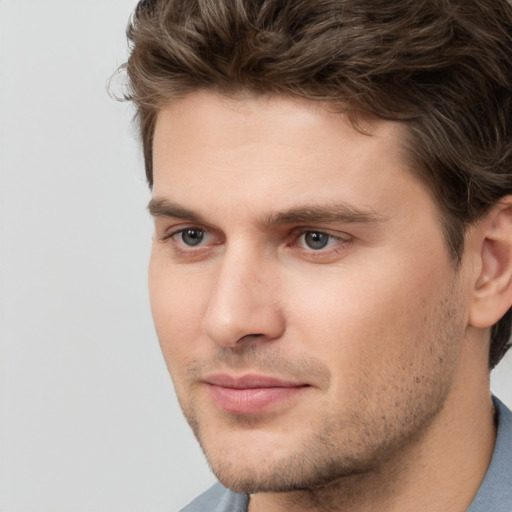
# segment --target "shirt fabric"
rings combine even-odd
[[[500,400],[493,398],[496,407],[497,423],[498,421],[497,436],[493,456],[485,477],[476,495],[467,512],[512,512],[512,414]],[[227,489],[218,483],[197,498],[180,512],[248,512],[249,495],[235,493]]]

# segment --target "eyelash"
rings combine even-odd
[[[346,251],[348,247],[354,238],[347,234],[339,234],[335,235],[326,231],[315,229],[302,229],[295,232],[291,245],[291,248],[300,252],[302,257],[308,261],[320,263],[330,263],[336,260],[338,255]],[[310,248],[300,246],[299,241],[309,233],[314,234],[312,233],[325,235],[328,237],[327,246],[317,250]]]
[[[182,241],[177,241],[176,239],[179,235],[183,236],[184,233],[188,231],[197,231],[207,235],[212,236],[208,230],[203,228],[191,225],[193,226],[186,226],[163,235],[161,238],[162,242],[170,246],[172,249],[178,256],[190,258],[196,256],[200,256],[206,249],[201,245],[195,246],[186,244]]]
[[[326,231],[315,229],[308,229],[302,228],[292,232],[292,241],[286,246],[300,251],[304,251],[308,258],[315,258],[320,259],[329,256],[335,255],[345,249],[352,239],[349,235],[343,236],[335,235]],[[180,256],[189,257],[199,256],[207,249],[201,244],[202,240],[200,241],[198,246],[188,245],[182,240],[178,241],[175,239],[188,231],[194,231],[201,232],[203,236],[213,236],[208,230],[200,227],[192,226],[186,226],[164,235],[161,239],[162,242],[172,245],[172,249]],[[310,247],[300,247],[299,240],[309,234],[321,235],[327,237],[326,245],[315,250]],[[220,245],[221,241],[217,241],[214,245]]]
[[[309,234],[310,235],[318,235],[327,237],[325,245],[316,249],[309,247],[304,248],[313,252],[321,252],[328,247],[332,246],[332,242],[343,242],[347,241],[340,237],[324,231],[308,229],[309,230],[304,230],[299,232],[295,238],[295,246],[298,246],[297,242],[299,241],[301,237],[304,237],[304,244],[306,245],[305,237]]]

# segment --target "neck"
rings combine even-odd
[[[386,512],[465,512],[470,505],[485,475],[492,456],[496,436],[492,401],[489,392],[489,378],[486,370],[480,373],[480,381],[472,375],[455,382],[445,403],[426,431],[411,440],[389,460],[365,473],[343,477],[320,488],[286,493],[264,493],[251,495],[249,512],[313,511],[318,512],[369,512],[373,511]]]

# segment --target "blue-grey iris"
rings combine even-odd
[[[312,249],[316,250],[323,249],[328,243],[330,236],[326,233],[310,231],[305,233],[304,240],[307,246]]]
[[[204,230],[194,228],[190,228],[185,230],[181,232],[181,237],[183,241],[186,245],[193,246],[199,245],[202,241],[204,237]]]

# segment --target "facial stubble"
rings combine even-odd
[[[186,400],[182,393],[177,393],[184,414],[203,450],[211,469],[223,485],[237,492],[243,493],[308,491],[314,493],[347,483],[349,479],[382,472],[385,466],[391,466],[393,460],[407,452],[409,447],[420,442],[432,423],[444,406],[451,389],[452,379],[464,331],[455,278],[453,283],[425,321],[426,328],[421,339],[413,340],[417,353],[414,361],[391,362],[394,373],[385,375],[377,397],[367,385],[371,368],[365,368],[352,388],[358,392],[357,407],[332,409],[322,418],[312,417],[310,433],[293,446],[285,447],[285,454],[271,460],[259,460],[243,452],[246,448],[235,444],[219,449],[209,442],[207,432],[209,425],[201,416],[200,406],[194,399]],[[292,374],[314,375],[327,386],[331,379],[328,369],[315,359],[291,361],[284,356],[268,352],[266,348],[259,353],[258,344],[248,343],[246,349],[242,343],[235,349],[220,348],[214,364],[221,362],[236,368],[250,367]],[[270,427],[258,418],[230,415],[225,415],[226,429],[245,430],[250,444],[251,429],[256,435],[263,424],[265,429]],[[415,364],[415,372],[408,375],[401,375],[402,369],[411,364]],[[197,374],[206,363],[189,369],[189,375]],[[381,402],[393,405],[382,409]],[[395,395],[393,401],[388,400],[390,395]],[[304,425],[296,425],[299,431]]]

